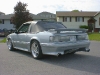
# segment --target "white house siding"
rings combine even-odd
[[[88,25],[88,20],[91,18],[87,17],[84,17],[84,22],[77,22],[75,21],[75,17],[71,17],[71,22],[63,22],[63,17],[57,17],[57,21],[60,22],[62,22],[67,28],[71,28],[78,29],[80,25]]]
[[[96,20],[95,24],[95,28],[100,28],[99,22],[100,14],[99,14],[94,17]]]
[[[6,27],[7,30],[14,29],[13,26],[13,24],[10,24],[10,20],[4,20],[4,24],[1,24],[0,22],[0,29],[5,29]]]
[[[57,22],[63,22],[63,18],[61,17],[57,17]]]

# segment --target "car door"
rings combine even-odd
[[[27,40],[28,29],[30,25],[28,22],[27,24],[23,24],[18,30],[16,33],[15,37],[16,43],[15,45],[17,45],[15,46],[21,49],[24,49],[25,51],[26,47],[26,43],[27,45],[26,38]]]

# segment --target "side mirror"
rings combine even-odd
[[[19,33],[16,29],[15,33],[18,34]]]

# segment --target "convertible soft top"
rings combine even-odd
[[[52,29],[61,29],[59,28],[63,29],[67,29],[66,28],[63,24],[59,22],[47,21],[37,21],[37,23],[32,23],[31,31],[34,32],[49,31],[47,30]]]

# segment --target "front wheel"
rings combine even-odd
[[[34,40],[33,42],[32,40],[31,47],[31,51],[33,58],[37,59],[42,58],[43,54],[42,53],[41,47],[38,41]]]
[[[11,51],[15,50],[13,47],[13,46],[12,42],[9,38],[7,44],[9,50]]]

